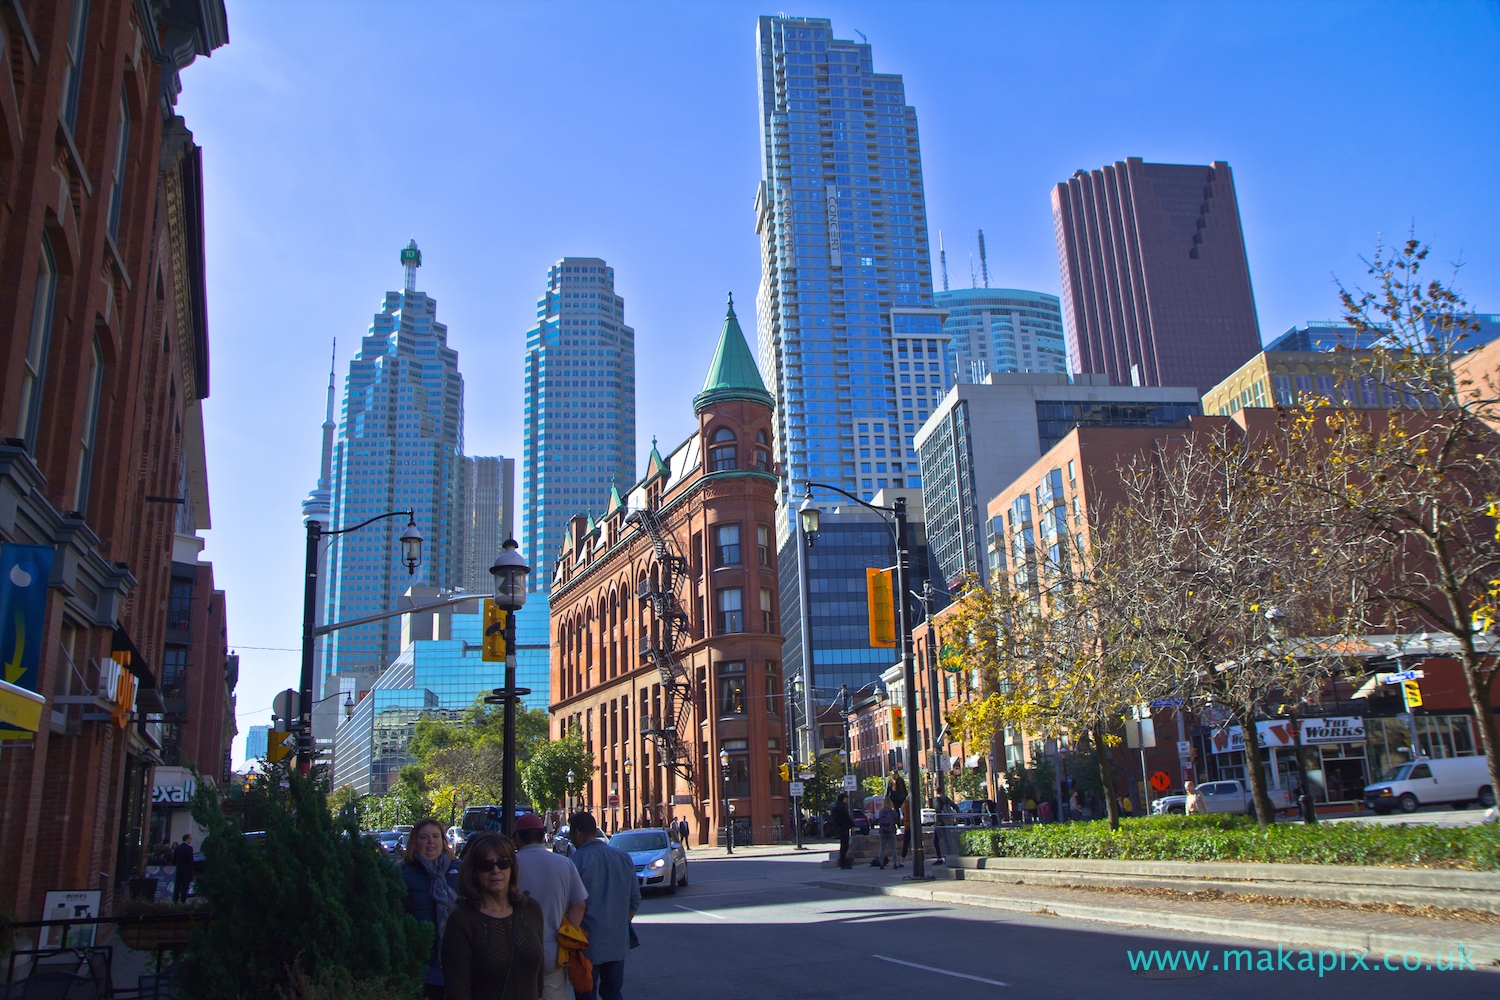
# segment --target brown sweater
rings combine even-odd
[[[442,942],[442,965],[445,1000],[541,1000],[543,972],[542,912],[538,903],[529,897],[507,918],[494,918],[483,914],[475,907],[460,903],[446,922]]]

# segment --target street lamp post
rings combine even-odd
[[[797,551],[797,567],[800,584],[802,665],[805,749],[804,760],[814,766],[819,758],[818,729],[815,702],[810,605],[811,592],[808,568],[808,551],[816,541],[820,520],[820,509],[814,504],[809,492],[798,508],[797,524],[799,536]]]
[[[729,788],[730,770],[730,761],[728,751],[721,748],[719,759],[721,767],[721,781],[724,806],[725,840],[728,854],[733,854],[733,827],[730,809],[730,792]]]
[[[1293,736],[1294,758],[1300,791],[1298,807],[1305,824],[1317,824],[1317,818],[1314,797],[1309,786],[1303,759],[1303,747],[1300,734],[1300,728],[1296,705],[1293,705],[1289,714]],[[1273,606],[1264,612],[1268,632],[1273,642],[1280,646],[1284,643],[1288,635],[1287,616],[1280,608]]]
[[[315,640],[319,635],[371,619],[317,627],[316,621],[319,550],[324,537],[335,537],[354,532],[378,521],[400,516],[408,516],[408,526],[400,537],[403,563],[411,576],[420,563],[423,538],[415,526],[414,510],[408,509],[375,516],[349,528],[326,532],[320,520],[309,516],[306,522],[305,569],[304,574],[304,612],[298,717],[298,771],[305,776],[310,773],[313,753],[312,736],[313,689],[315,661]]]
[[[570,815],[572,811],[572,801],[573,787],[575,779],[575,773],[571,768],[566,775],[566,782],[565,807]]]
[[[786,729],[789,770],[789,782],[799,780],[800,764],[797,751],[793,718],[793,689],[791,677],[786,677],[785,682],[786,690],[783,696]],[[801,796],[789,796],[791,800],[791,813],[794,831],[794,845],[796,850],[803,850],[802,835],[802,824],[800,806]]]
[[[494,599],[498,608],[506,612],[505,636],[506,652],[503,690],[493,694],[500,696],[504,706],[502,797],[502,830],[508,836],[513,836],[515,821],[516,786],[515,737],[515,718],[517,701],[530,690],[516,688],[516,614],[526,603],[526,578],[531,569],[518,552],[518,543],[512,538],[505,541],[490,570],[494,583]]]
[[[626,830],[633,828],[631,813],[632,789],[631,776],[633,772],[633,761],[627,756],[623,763],[623,769],[625,777],[625,786],[622,798],[622,805]]]
[[[920,792],[922,788],[917,757],[916,701],[914,659],[907,610],[910,570],[906,502],[905,497],[897,496],[890,508],[876,506],[860,499],[838,487],[820,483],[807,483],[809,497],[813,486],[835,492],[874,512],[893,515],[894,524],[887,523],[892,528],[896,549],[896,577],[892,593],[900,597],[894,602],[901,645],[901,661],[905,702],[907,783],[911,798],[909,822],[912,828],[913,856],[912,879],[926,879],[922,841]],[[813,507],[813,530],[817,527],[816,507]],[[810,505],[805,500],[803,509]]]
[[[936,634],[932,616],[932,603],[936,595],[931,580],[926,579],[921,594],[912,593],[922,604],[926,629],[926,671],[929,687],[929,702],[931,731],[934,735],[933,755],[935,765],[935,783],[936,797],[945,797],[945,778],[941,763],[942,754],[936,738],[942,729],[936,653]]]

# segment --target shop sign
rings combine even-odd
[[[1333,717],[1320,719],[1306,719],[1301,721],[1301,739],[1304,744],[1361,743],[1366,739],[1364,720],[1359,717]]]
[[[178,784],[154,785],[152,798],[153,804],[190,805],[196,791],[196,783],[193,778],[184,776]]]
[[[43,918],[48,921],[62,921],[85,920],[99,916],[102,892],[97,890],[61,891],[46,891],[44,899]],[[93,946],[97,924],[83,923],[66,926],[52,926],[43,929],[42,948],[85,948]]]
[[[48,587],[54,552],[54,547],[5,543],[0,546],[0,661],[3,665],[0,676],[5,686],[0,689],[0,739],[29,739],[40,729],[44,698],[39,695],[38,682]]]
[[[1261,748],[1292,746],[1294,739],[1290,720],[1271,720],[1256,723]],[[1245,750],[1245,743],[1242,728],[1236,724],[1224,730],[1216,731],[1212,734],[1212,752],[1217,753],[1236,752]]]

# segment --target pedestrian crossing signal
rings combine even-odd
[[[867,600],[870,646],[874,648],[894,648],[897,644],[895,619],[894,584],[894,571],[871,568],[866,568],[867,584]]]
[[[499,608],[493,598],[484,598],[483,606],[482,662],[504,662],[506,658],[506,637],[507,613]]]
[[[266,760],[271,763],[277,763],[289,756],[293,748],[285,744],[291,733],[284,731],[274,731],[267,732],[267,747]]]
[[[1402,682],[1406,710],[1422,706],[1423,702],[1418,680],[1408,680]]]

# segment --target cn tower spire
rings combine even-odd
[[[336,357],[336,338],[334,338],[330,366],[330,375],[328,384],[325,420],[322,426],[322,449],[318,490],[331,490],[331,468],[333,443],[336,426],[334,419]]]

